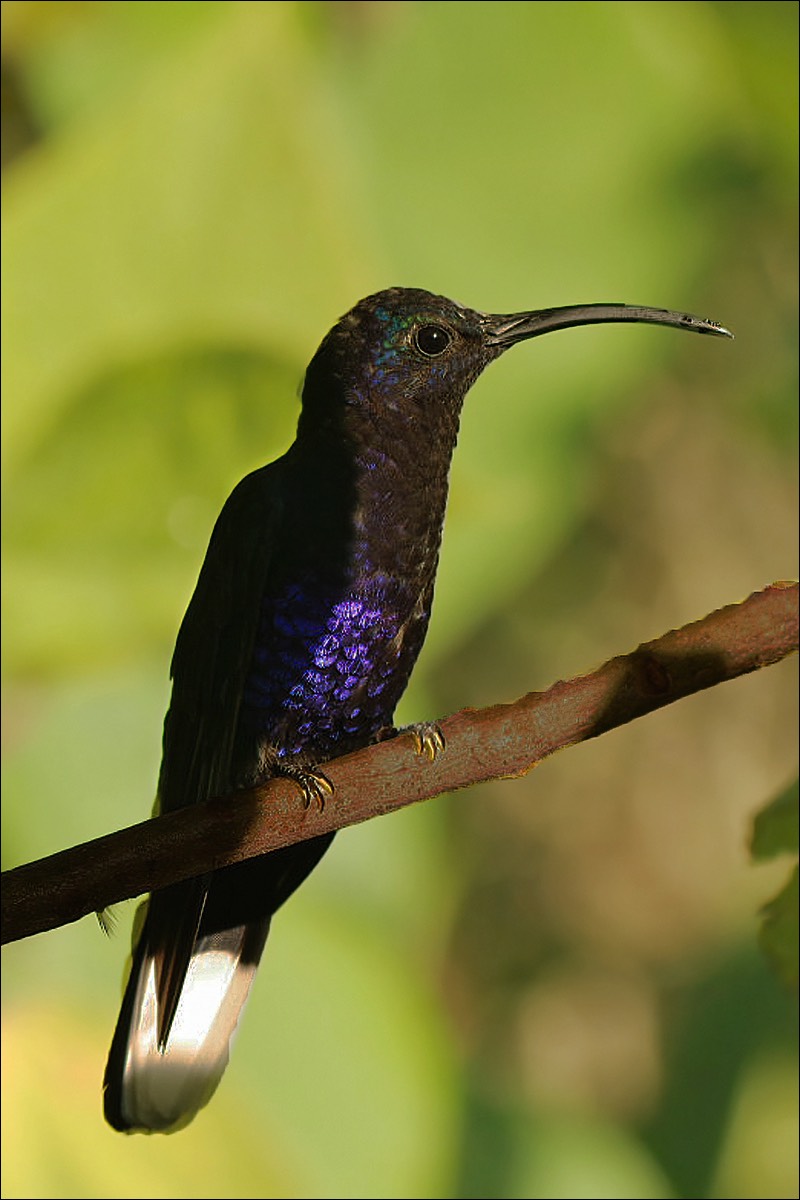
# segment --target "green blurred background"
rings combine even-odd
[[[217,512],[234,482],[292,440],[301,372],[329,325],[365,293],[395,284],[424,287],[490,311],[616,299],[695,311],[731,326],[734,344],[644,328],[577,329],[515,350],[478,382],[464,411],[431,634],[398,718],[420,720],[542,688],[796,571],[796,4],[788,3],[180,3],[5,3],[3,63],[5,288],[4,499],[5,590],[4,866],[14,865],[142,819],[153,801],[171,648]],[[785,1197],[797,1195],[794,1007],[756,950],[757,909],[783,884],[787,863],[753,867],[747,849],[753,815],[795,772],[796,666],[784,664],[692,699],[545,763],[526,779],[477,788],[347,831],[277,921],[227,1076],[211,1106],[175,1138],[121,1138],[102,1124],[99,1085],[117,1009],[133,904],[123,906],[111,941],[88,919],[4,950],[4,1197]]]

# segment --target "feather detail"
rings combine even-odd
[[[105,1118],[119,1131],[174,1132],[184,1127],[211,1098],[227,1065],[232,1039],[250,990],[269,930],[269,918],[199,936],[193,945],[176,998],[170,997],[169,1029],[163,1039],[165,1002],[160,996],[160,975],[164,960],[159,947],[154,948],[145,931],[134,954],[133,964],[107,1066],[104,1087]]]

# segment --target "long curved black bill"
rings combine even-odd
[[[592,324],[634,322],[669,326],[707,335],[733,338],[733,334],[719,323],[682,312],[615,303],[606,303],[557,307],[516,314],[495,315],[482,313],[481,321],[489,344],[499,351],[518,342],[560,329]]]

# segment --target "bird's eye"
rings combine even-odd
[[[421,327],[415,332],[414,341],[417,348],[424,356],[433,357],[441,355],[448,347],[452,339],[452,335],[448,329],[436,324],[428,324]]]

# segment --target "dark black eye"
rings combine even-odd
[[[449,330],[441,326],[433,324],[427,324],[417,330],[414,338],[416,347],[426,356],[433,357],[440,355],[446,350],[452,339],[452,335]]]

